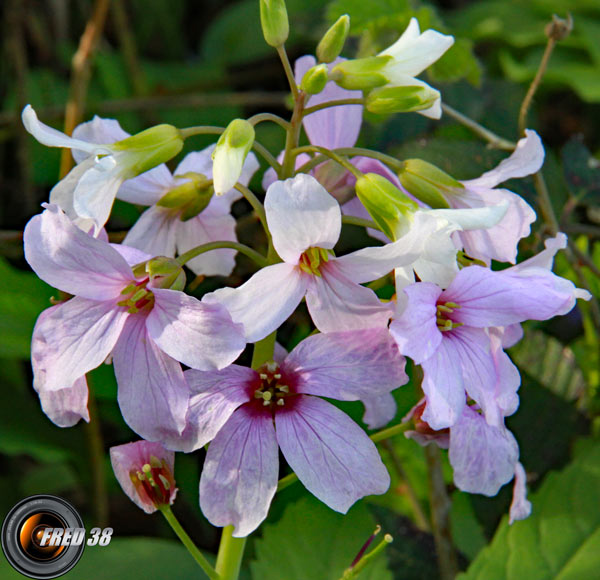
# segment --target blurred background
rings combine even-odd
[[[54,493],[71,501],[81,513],[88,528],[111,525],[115,538],[109,547],[88,549],[79,565],[65,577],[86,579],[138,577],[153,578],[200,578],[194,562],[177,543],[160,515],[146,516],[120,491],[108,462],[107,448],[136,439],[120,417],[112,368],[104,366],[90,374],[92,423],[61,430],[47,419],[31,386],[30,341],[35,319],[57,294],[29,271],[22,252],[22,228],[37,213],[61,173],[61,150],[43,147],[23,130],[19,111],[31,102],[41,120],[62,130],[97,115],[117,119],[130,134],[157,123],[226,125],[231,119],[267,110],[288,117],[286,82],[277,55],[262,39],[257,0],[3,0],[0,72],[0,292],[0,518],[21,498],[37,493]],[[544,529],[544,517],[559,521],[574,546],[585,545],[583,566],[573,578],[594,578],[593,554],[600,554],[599,538],[568,524],[582,513],[600,525],[598,419],[600,297],[600,4],[595,0],[573,0],[567,4],[574,21],[572,33],[557,44],[529,112],[527,125],[541,134],[547,154],[543,172],[558,225],[572,240],[570,257],[558,256],[555,271],[594,293],[594,300],[551,322],[525,324],[525,339],[509,352],[522,373],[521,407],[507,422],[519,442],[535,504],[530,529]],[[312,52],[326,28],[344,12],[351,16],[351,35],[343,55],[372,55],[393,42],[415,15],[423,29],[432,28],[456,36],[456,44],[425,76],[442,93],[444,102],[506,139],[517,141],[519,109],[548,44],[544,30],[554,13],[565,19],[567,3],[560,0],[451,0],[435,2],[400,0],[287,0],[291,34],[286,46],[291,60]],[[249,542],[243,573],[247,579],[338,579],[377,522],[397,539],[380,562],[364,571],[363,578],[431,579],[439,577],[430,525],[427,456],[415,443],[398,436],[381,449],[394,480],[389,494],[362,502],[345,519],[317,502],[298,484],[277,495],[264,530]],[[543,536],[519,535],[501,522],[510,502],[511,491],[507,485],[495,499],[468,495],[454,489],[448,461],[442,457],[447,492],[452,501],[450,529],[461,570],[476,560],[467,577],[490,578],[484,570],[495,570],[498,578],[558,578]],[[437,123],[416,114],[385,117],[366,114],[359,144],[404,158],[418,156],[437,165],[458,179],[474,178],[507,157],[447,114]],[[173,509],[194,540],[206,551],[215,553],[220,533],[206,522],[198,507],[198,481],[204,453],[176,456],[176,477],[180,493]],[[241,240],[256,246],[264,242],[249,207],[241,200],[234,206]],[[108,227],[112,240],[119,241],[142,209],[118,201]],[[545,550],[544,574],[518,575],[509,563],[518,545],[533,562],[537,549]],[[540,250],[553,227],[540,218],[520,247],[522,258]],[[251,268],[242,258],[229,280],[190,281],[196,296],[221,284],[240,284]],[[311,331],[301,309],[279,336],[289,348]],[[285,138],[277,125],[260,124],[256,138],[277,155]],[[505,184],[539,210],[538,195],[531,178]],[[415,388],[410,384],[397,391],[398,421],[417,400]],[[341,243],[346,250],[358,246],[368,239],[350,226]],[[198,136],[187,141],[185,152],[202,148],[215,139]],[[0,579],[21,577],[0,558]],[[344,409],[360,422],[360,404],[345,404]],[[264,166],[250,185],[258,192]]]

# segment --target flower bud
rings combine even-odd
[[[464,189],[463,184],[459,182],[449,175],[434,165],[419,159],[409,159],[404,162],[404,166],[398,175],[400,181],[403,187],[418,199],[433,208],[449,208],[450,206],[444,196],[453,193],[453,190],[459,190]]]
[[[146,264],[145,269],[150,279],[150,287],[168,289],[181,291],[185,288],[186,280],[185,274],[183,268],[175,259],[161,256],[150,259]]]
[[[110,145],[111,149],[116,152],[126,152],[128,159],[128,168],[132,177],[145,172],[160,164],[170,160],[181,151],[184,141],[178,129],[172,125],[162,124],[148,129]]]
[[[396,187],[388,180],[379,174],[369,173],[357,179],[355,188],[357,195],[375,222],[391,240],[395,240],[398,236],[403,224],[418,208],[417,204]]]
[[[222,195],[231,189],[237,182],[241,174],[244,162],[253,144],[255,136],[254,127],[244,119],[233,119],[219,139],[212,155],[213,161],[213,184],[216,195]]]
[[[328,30],[322,38],[317,46],[316,53],[319,62],[326,63],[331,63],[340,55],[346,40],[349,32],[350,22],[350,17],[346,14],[340,17]]]
[[[389,86],[375,89],[368,94],[365,103],[366,109],[373,113],[382,114],[413,112],[428,109],[440,98],[440,93],[428,86]]]
[[[329,78],[335,81],[340,87],[350,90],[368,90],[385,85],[388,81],[387,77],[382,72],[386,65],[393,60],[391,56],[375,56],[360,59],[344,61],[336,65],[332,70]]]
[[[147,513],[152,513],[161,507],[172,504],[175,499],[177,491],[173,475],[174,459],[174,453],[165,449],[160,443],[153,443],[143,440],[110,448],[110,457],[114,473],[122,488],[132,501]]]
[[[189,180],[175,187],[159,199],[157,206],[180,211],[180,221],[186,221],[196,216],[208,206],[214,193],[214,188],[212,185],[212,180],[207,179],[204,175],[191,172],[183,175],[178,175],[177,178],[185,178]]]
[[[319,94],[324,88],[328,81],[328,69],[326,64],[320,64],[310,68],[304,75],[301,82],[300,88],[308,94]]]
[[[260,16],[263,33],[266,42],[271,46],[277,48],[283,45],[287,39],[289,34],[289,25],[287,12],[284,0],[260,0]]]

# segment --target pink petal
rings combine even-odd
[[[60,427],[72,427],[82,419],[89,423],[90,419],[87,405],[88,401],[88,388],[85,376],[76,380],[72,386],[54,391],[42,389],[39,393],[40,401],[43,411],[50,419],[54,423]]]
[[[406,360],[400,354],[396,345],[386,328],[372,329],[355,332],[335,332],[314,335],[305,339],[288,355],[282,367],[286,373],[293,374],[297,382],[295,386],[297,392],[328,397],[340,400],[358,400],[385,394],[407,382],[408,378],[404,370]]]
[[[252,399],[253,392],[261,386],[258,374],[252,369],[237,365],[231,365],[219,371],[199,371],[192,369],[185,371],[184,375],[192,393],[186,421],[187,425],[181,437],[186,442],[179,449],[188,452],[202,447],[213,439],[238,407]]]
[[[380,301],[375,293],[370,289],[353,282],[337,269],[336,260],[331,260],[321,268],[322,277],[312,276],[306,294],[306,301],[310,314],[315,325],[321,332],[331,332],[383,327],[387,327],[388,321],[392,314],[391,308]]]
[[[275,182],[268,188],[265,199],[265,208],[268,225],[272,235],[274,247],[281,258],[291,264],[297,264],[301,254],[310,247],[333,248],[339,237],[341,229],[341,211],[338,203],[320,184],[313,176],[300,174],[293,178]]]
[[[148,261],[154,256],[132,247],[126,245],[111,243],[111,247],[115,249],[125,260],[130,267],[132,267]]]
[[[243,350],[246,344],[242,334],[243,330],[240,324],[233,323],[227,310],[220,304],[202,302],[182,292],[158,288],[153,290],[155,301],[153,309],[145,321],[149,335],[160,349],[170,356],[190,367],[201,370],[211,370],[223,368],[235,360]]]
[[[418,365],[433,355],[442,341],[442,332],[437,328],[436,315],[437,301],[442,291],[437,285],[427,282],[421,282],[405,287],[403,291],[407,298],[407,304],[401,315],[395,318],[390,326],[390,331],[399,347],[401,353],[412,358]]]
[[[125,180],[121,185],[117,194],[117,198],[126,201],[130,203],[149,206],[156,203],[171,189],[177,186],[178,184],[165,164],[161,164],[142,174],[130,179]]]
[[[362,398],[365,410],[362,420],[370,429],[376,429],[381,428],[388,424],[395,416],[397,411],[397,406],[394,397],[390,392],[386,394]]]
[[[34,329],[32,341],[32,356],[34,372],[34,387],[39,393],[70,388],[84,375],[101,364],[108,357],[117,341],[129,315],[125,309],[116,307],[112,302],[100,302],[76,297],[64,303],[45,310],[39,317]]]
[[[278,449],[271,414],[261,410],[256,412],[248,406],[243,406],[234,413],[209,446],[200,481],[200,506],[207,519],[215,526],[234,525],[233,537],[245,537],[255,530],[266,517],[272,499],[277,488],[278,466]]]
[[[514,474],[519,455],[518,445],[514,437],[504,426],[497,427],[489,426],[484,417],[469,407],[465,407],[461,418],[450,430],[450,436],[449,459],[454,471],[454,481],[458,488],[466,492],[483,494],[489,496],[494,496],[499,491],[500,487],[512,479]]]
[[[362,429],[341,411],[321,399],[300,394],[291,408],[278,410],[275,416],[277,440],[282,452],[290,466],[308,490],[319,499],[336,511],[344,513],[359,499],[367,495],[381,495],[389,489],[390,478],[375,446]]]
[[[123,130],[117,120],[111,119],[105,119],[94,115],[93,120],[79,124],[73,131],[72,138],[92,144],[112,144],[116,142],[127,138],[131,135]],[[88,157],[91,153],[73,148],[72,153],[75,162],[78,164]]]
[[[123,241],[124,245],[139,249],[153,257],[158,256],[174,257],[176,248],[176,228],[180,219],[168,209],[157,206],[152,206],[143,213],[134,225],[129,231]]]
[[[234,322],[244,324],[245,338],[247,342],[255,342],[263,338],[275,330],[291,315],[302,299],[306,291],[309,277],[294,266],[286,263],[280,263],[263,268],[253,275],[248,281],[238,288],[222,288],[203,297],[203,302],[220,302],[229,312]]]
[[[517,344],[523,337],[524,333],[522,327],[519,323],[515,323],[504,327],[496,327],[496,330],[501,333],[502,348],[509,348]]]
[[[32,268],[40,278],[52,286],[65,292],[97,300],[105,300],[119,296],[121,291],[134,278],[131,269],[119,254],[106,243],[88,235],[75,226],[57,206],[50,204],[43,213],[32,218],[27,225],[24,233],[25,257]]]
[[[161,442],[169,448],[177,449],[181,433],[185,427],[185,420],[189,399],[189,391],[180,364],[162,351],[148,335],[145,317],[138,314],[130,317],[113,352],[113,362],[118,385],[118,401],[123,417],[132,430],[145,439]]]
[[[518,369],[512,362],[508,355],[503,351],[505,335],[499,328],[491,328],[488,330],[490,338],[491,351],[493,358],[497,377],[496,379],[495,398],[502,417],[509,416],[513,414],[517,409],[519,404],[519,399],[517,393],[521,383],[521,377]]]
[[[521,463],[517,462],[515,469],[515,474],[512,504],[511,502],[509,517],[509,524],[511,524],[515,521],[525,519],[531,514],[532,508],[531,502],[527,500],[526,477],[526,473]]]

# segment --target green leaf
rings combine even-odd
[[[501,524],[491,545],[482,550],[466,573],[459,576],[459,580],[501,580],[577,580],[596,577],[600,566],[600,479],[600,441],[582,450],[573,463],[559,473],[550,473],[537,493],[532,495],[533,513],[529,518],[509,526],[506,517]]]
[[[5,259],[0,259],[0,277],[3,281],[2,288],[0,292],[0,357],[8,357],[29,358],[32,332],[36,320],[41,311],[51,306],[50,299],[54,291],[39,279],[33,273],[20,271],[12,267]]]
[[[255,542],[256,560],[251,563],[252,579],[260,580],[338,580],[349,566],[364,543],[372,534],[375,524],[363,502],[358,503],[345,515],[334,512],[310,495],[287,507],[281,520],[274,524],[266,525],[263,530],[263,537]],[[391,580],[392,576],[386,567],[386,558],[382,555],[366,567],[360,576],[361,580]]]
[[[467,80],[472,84],[479,87],[481,80],[482,68],[473,51],[474,45],[473,41],[463,38],[457,38],[455,43],[440,59],[427,69],[427,73],[433,82],[455,82],[463,78]]]
[[[591,154],[580,138],[575,137],[569,140],[562,150],[562,156],[565,178],[572,194],[577,198],[579,202],[589,205],[597,205],[600,200],[600,161],[591,155]]]

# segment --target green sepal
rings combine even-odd
[[[449,208],[450,206],[447,200],[447,196],[452,195],[455,191],[464,189],[464,185],[434,165],[420,159],[409,159],[404,162],[404,166],[398,175],[400,181],[403,187],[418,199],[433,208]]]
[[[382,71],[387,64],[394,59],[390,56],[386,55],[384,56],[376,56],[353,60],[347,60],[336,65],[332,70],[330,75],[330,79],[335,81],[340,87],[350,90],[370,90],[384,85],[388,83],[388,79]]]
[[[283,45],[289,36],[289,24],[285,0],[260,0],[260,17],[263,34],[266,42],[271,46],[277,48]]]
[[[316,53],[319,62],[326,63],[332,63],[340,54],[346,41],[349,32],[350,24],[350,17],[345,13],[332,25],[324,35],[317,46]]]
[[[384,114],[414,112],[430,108],[439,98],[439,93],[431,88],[416,85],[412,86],[384,87],[376,88],[367,95],[365,105],[368,111],[378,114]]]

